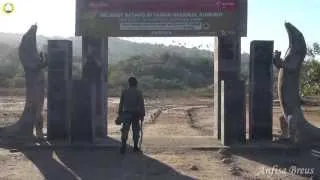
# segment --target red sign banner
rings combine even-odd
[[[159,12],[176,12],[177,10],[191,12],[206,12],[229,11],[236,11],[236,0],[220,1],[222,0],[187,0],[165,1],[135,1],[113,0],[111,1],[88,1],[88,10],[98,10],[115,12],[116,11],[141,11],[148,12],[146,11]]]
[[[77,16],[76,35],[90,34],[100,36],[176,36],[215,36],[240,34],[242,36],[246,35],[247,0],[77,0]]]

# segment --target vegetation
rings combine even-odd
[[[212,60],[208,58],[197,58],[195,57],[183,58],[175,54],[166,53],[158,56],[147,57],[149,56],[134,56],[126,60],[120,62],[116,64],[110,66],[109,71],[109,86],[114,88],[125,85],[127,81],[128,76],[134,76],[138,78],[140,82],[140,87],[147,90],[156,89],[162,90],[165,89],[169,90],[176,89],[198,88],[203,87],[209,86],[213,81],[213,69]]]
[[[301,73],[301,94],[304,96],[320,96],[320,59],[316,59],[318,58],[316,57],[320,55],[320,47],[318,43],[314,43],[312,47],[308,49],[308,57],[306,61],[304,63]]]
[[[180,91],[189,92],[190,90],[195,91],[203,95],[208,95],[212,94],[213,74],[213,69],[212,52],[193,48],[189,49],[184,47],[174,46],[155,45],[134,43],[115,38],[109,39],[109,60],[108,73],[109,77],[108,81],[110,90],[112,89],[116,92],[126,85],[128,76],[135,76],[139,79],[141,88],[147,91]],[[22,67],[18,58],[17,47],[19,43],[19,37],[16,35],[9,36],[10,43],[0,42],[0,87],[5,88],[11,87],[20,88],[24,88],[24,73]],[[320,54],[320,48],[318,43],[314,43],[308,50],[308,55],[301,71],[301,94],[304,96],[320,96],[320,61],[317,59]],[[73,77],[79,77],[81,73],[81,58],[79,57],[81,53],[81,42],[79,38],[73,38],[74,50]],[[249,61],[249,54],[243,53],[241,57],[241,77],[248,81]],[[40,49],[45,46],[46,41],[45,37],[38,37]],[[274,79],[276,81],[277,74],[275,70]],[[5,36],[0,33],[0,37]]]
[[[186,48],[182,46],[171,46],[144,44],[135,43],[115,38],[109,38],[109,57],[109,87],[116,89],[122,88],[126,81],[129,75],[133,75],[139,78],[141,87],[146,90],[175,90],[193,88],[206,87],[213,82],[212,72],[213,68],[212,59],[212,52],[195,48]],[[21,35],[0,33],[0,62],[7,62],[0,67],[1,73],[0,83],[2,87],[24,87],[24,73],[19,61],[16,47],[20,44]],[[81,72],[80,62],[81,60],[81,38],[75,37],[69,39],[73,41],[73,54],[74,58],[73,69],[73,77],[79,77]],[[48,39],[40,35],[37,40],[38,44],[40,50],[46,47],[45,43]]]

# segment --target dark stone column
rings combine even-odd
[[[103,71],[101,75],[102,86],[101,99],[103,100],[102,103],[101,112],[102,110],[102,121],[101,125],[102,125],[105,131],[105,135],[108,135],[108,55],[109,51],[108,40],[108,36],[105,40],[104,38],[104,44],[103,49],[106,50],[102,52],[103,62],[102,60],[103,69],[102,69]]]
[[[214,125],[214,137],[221,139],[221,116],[220,118],[221,112],[221,80],[239,80],[240,72],[241,56],[240,52],[241,48],[241,44],[240,37],[234,36],[227,36],[223,37],[215,37],[214,62]]]
[[[273,47],[274,45],[273,41],[252,41],[250,45],[250,77],[249,108],[249,138],[255,140],[272,140],[272,120],[273,86],[273,64],[272,60],[273,56]]]
[[[48,40],[48,86],[47,105],[48,109],[47,116],[47,137],[49,140],[60,139],[64,139],[68,138],[68,134],[70,126],[70,96],[72,72],[72,42],[67,40]]]
[[[82,80],[73,80],[72,93],[72,110],[71,131],[71,141],[72,143],[77,142],[86,142],[93,143],[94,139],[93,125],[91,119],[91,114],[92,112],[88,105],[91,99],[90,94],[90,86],[88,86],[87,82]]]
[[[95,137],[105,137],[107,132],[106,131],[107,127],[106,120],[106,105],[105,101],[106,99],[105,94],[106,94],[105,90],[106,86],[106,77],[104,77],[106,74],[107,44],[107,40],[103,38],[83,36],[83,49],[82,47],[83,56],[86,60],[85,64],[90,61],[94,61],[94,63],[90,63],[88,72],[83,72],[83,79],[86,79],[92,88],[90,92],[91,101],[89,101],[90,107],[92,110],[91,118],[93,122],[95,129]],[[87,69],[84,66],[84,71]]]
[[[245,99],[245,82],[241,80],[226,80],[221,82],[221,141],[223,145],[229,145],[237,143],[244,143],[246,139],[246,135],[245,131],[246,129],[246,125],[245,120],[246,122]]]

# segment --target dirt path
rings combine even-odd
[[[309,152],[298,152],[290,153],[286,152],[255,150],[246,151],[200,150],[188,148],[180,149],[175,147],[182,145],[197,145],[201,146],[214,142],[210,137],[213,133],[212,122],[213,113],[212,108],[212,100],[208,99],[191,98],[189,99],[178,99],[146,100],[147,113],[144,131],[144,137],[146,141],[143,146],[144,154],[135,154],[130,151],[124,156],[120,155],[118,149],[95,150],[89,149],[59,149],[55,150],[47,149],[9,151],[7,147],[0,146],[0,179],[16,180],[25,179],[35,180],[50,179],[67,179],[100,180],[111,179],[135,179],[139,180],[160,179],[172,180],[179,179],[187,180],[196,179],[210,180],[215,179],[292,179],[309,179],[300,175],[292,175],[282,172],[285,168],[287,172],[294,167],[311,169],[315,167],[320,167],[320,161],[311,157]],[[23,98],[0,98],[0,125],[4,126],[13,123],[21,114],[23,107]],[[111,98],[108,105],[108,126],[109,136],[120,136],[119,126],[114,125],[114,120],[116,116],[118,102],[118,98]],[[314,123],[319,123],[319,107],[315,108],[307,108],[307,117],[312,118]],[[161,113],[155,118],[154,114],[160,109]],[[275,119],[279,113],[275,107]],[[278,128],[278,124],[274,123],[274,129]]]
[[[188,110],[192,108],[192,106],[179,106],[181,107],[172,108],[163,111],[160,115],[153,123],[149,124],[144,128],[144,132],[145,136],[161,136],[159,137],[168,136],[200,136],[201,134],[199,131],[191,127],[191,120],[189,116],[188,115]]]

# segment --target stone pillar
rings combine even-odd
[[[215,37],[214,62],[214,137],[220,139],[221,137],[221,84],[221,80],[239,80],[240,72],[241,56],[240,52],[241,48],[241,42],[240,36],[226,36],[222,37]]]
[[[272,140],[272,117],[273,113],[272,109],[273,103],[273,64],[272,60],[273,56],[273,48],[274,44],[273,41],[252,41],[250,45],[250,64],[249,87],[249,138],[253,140]]]
[[[244,143],[246,139],[246,135],[245,131],[246,127],[245,119],[246,121],[245,100],[245,81],[241,80],[222,80],[221,83],[221,116],[220,114],[221,120],[221,141],[223,145],[230,145],[238,143]]]
[[[70,105],[71,99],[70,100],[71,92],[72,64],[72,42],[67,40],[48,40],[48,84],[47,105],[48,109],[47,116],[47,136],[48,140],[61,139],[67,139],[70,128],[70,122],[71,116],[70,112],[71,104]]]
[[[95,68],[92,72],[91,71],[92,75],[89,81],[91,82],[91,96],[92,100],[90,101],[92,112],[92,120],[95,127],[94,131],[96,137],[106,137],[106,111],[105,113],[106,105],[105,101],[106,95],[106,79],[105,74],[106,76],[107,58],[107,43],[106,39],[102,38],[95,37],[83,36],[83,40],[82,42],[83,46],[82,48],[83,56],[86,61],[91,60],[95,61]]]
[[[90,93],[91,87],[89,86],[88,85],[86,81],[80,80],[73,80],[72,87],[72,109],[71,130],[70,136],[71,140],[71,143],[78,142],[86,142],[93,143],[94,141],[94,131],[93,125],[91,119],[92,110],[90,109],[88,105],[91,99]]]
[[[101,99],[103,99],[101,108],[102,116],[101,122],[102,122],[101,126],[103,127],[105,131],[104,130],[106,137],[108,134],[108,54],[109,50],[108,45],[108,37],[103,41],[104,43],[103,47],[104,51],[102,51],[103,62],[102,60],[103,71],[101,75],[102,88],[101,95]]]

